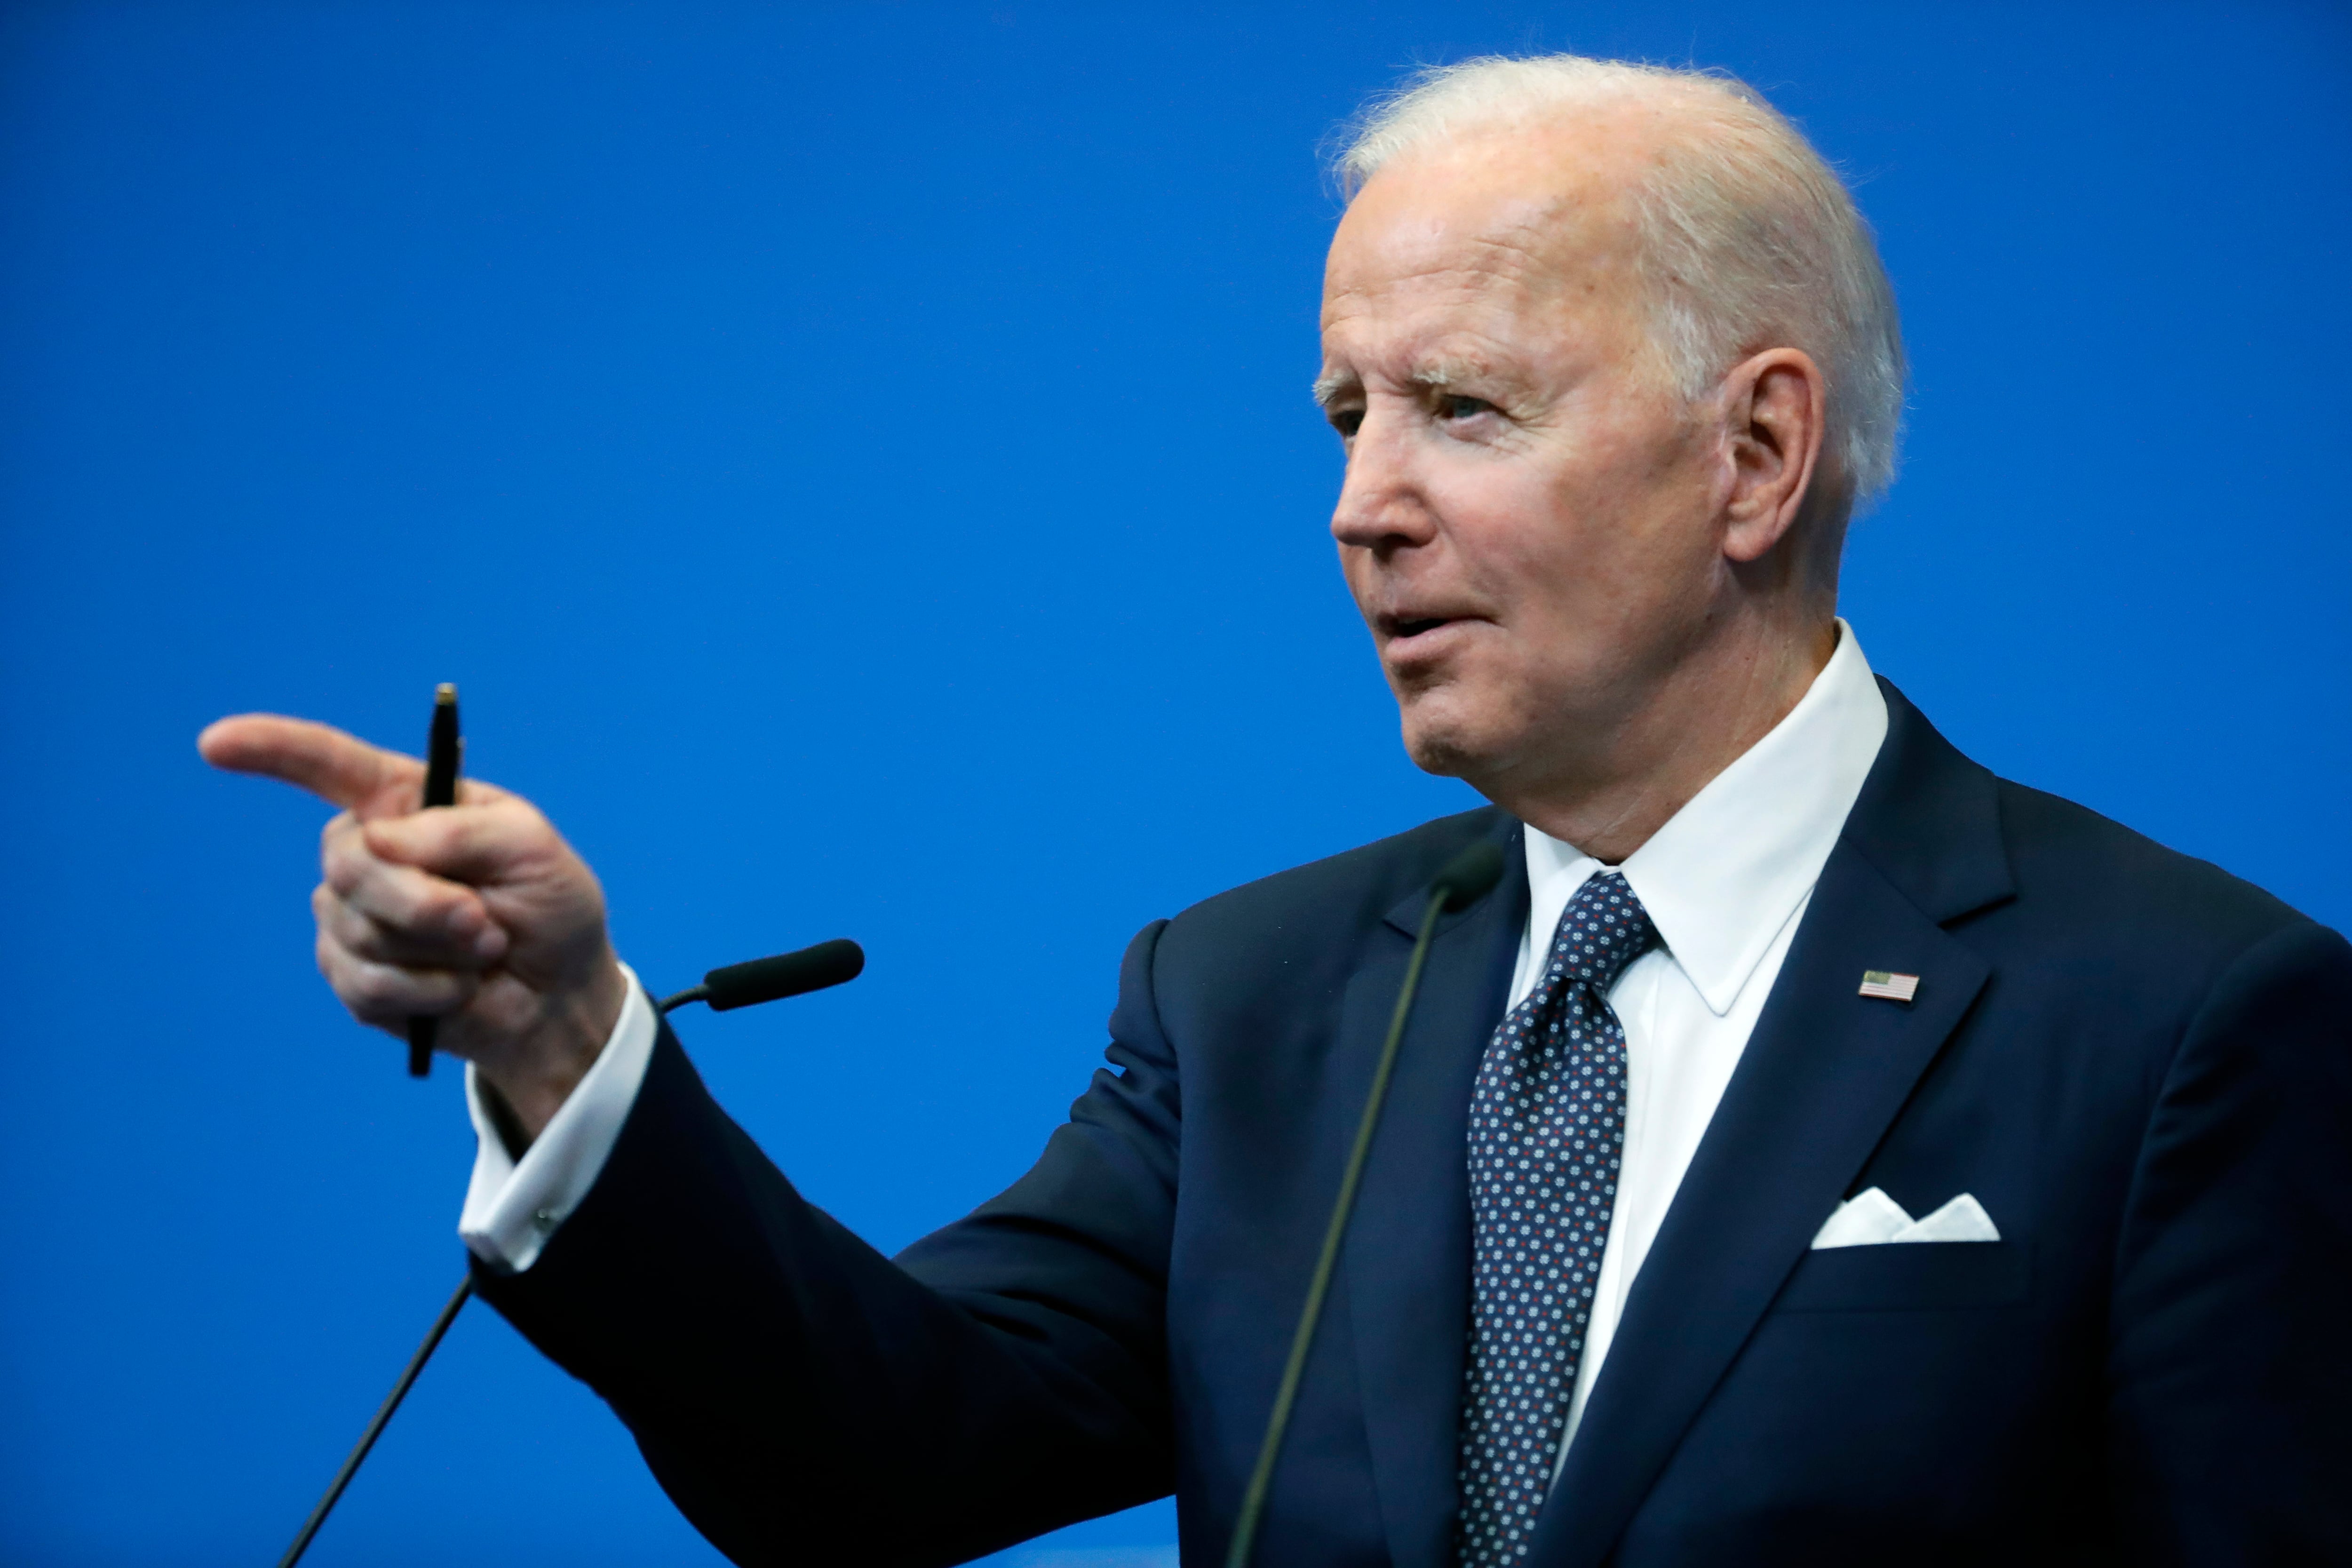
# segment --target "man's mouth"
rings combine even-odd
[[[1391,642],[1404,641],[1454,624],[1459,617],[1417,614],[1383,615],[1379,617],[1379,626],[1384,637]]]

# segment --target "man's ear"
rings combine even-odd
[[[1825,415],[1825,382],[1816,363],[1800,349],[1776,348],[1760,353],[1736,367],[1725,380],[1727,453],[1731,468],[1724,550],[1728,558],[1743,563],[1761,560],[1794,528],[1818,477]]]

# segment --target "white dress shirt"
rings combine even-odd
[[[1840,619],[1838,647],[1805,695],[1783,721],[1714,779],[1618,868],[1656,926],[1662,943],[1624,969],[1608,995],[1627,1040],[1627,1108],[1617,1196],[1559,1461],[1563,1463],[1633,1282],[1769,995],[1811,895],[1885,736],[1887,708],[1850,626]],[[1559,920],[1574,892],[1603,864],[1531,827],[1525,834],[1531,904],[1509,995],[1514,1007],[1532,990]]]
[[[1740,1057],[1819,877],[1885,735],[1887,709],[1851,629],[1842,619],[1834,655],[1790,714],[1702,790],[1619,868],[1657,927],[1663,944],[1627,967],[1608,995],[1626,1035],[1628,1105],[1618,1195],[1568,1422],[1571,1439],[1634,1279]],[[466,1083],[479,1147],[459,1226],[465,1244],[488,1264],[524,1271],[593,1184],[632,1107],[656,1039],[655,1011],[633,973],[626,1002],[603,1055],[519,1162],[509,1155],[485,1107],[471,1067]],[[1514,1006],[1530,991],[1560,916],[1576,889],[1602,865],[1570,845],[1530,828],[1525,837],[1531,903],[1509,998]]]
[[[485,1104],[476,1069],[469,1062],[465,1078],[469,1111],[478,1138],[478,1154],[458,1226],[462,1240],[484,1262],[520,1273],[533,1265],[546,1241],[583,1199],[600,1173],[634,1103],[657,1037],[656,1015],[638,979],[625,963],[627,991],[625,1005],[603,1052],[519,1162],[510,1155]]]

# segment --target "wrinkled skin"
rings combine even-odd
[[[1663,130],[1638,107],[1531,133],[1464,139],[1387,165],[1360,193],[1339,226],[1327,267],[1319,396],[1347,447],[1347,474],[1331,525],[1343,569],[1400,706],[1405,747],[1423,768],[1462,777],[1508,811],[1609,862],[1620,860],[1793,707],[1834,648],[1835,515],[1825,504],[1807,514],[1822,444],[1823,382],[1811,357],[1792,348],[1765,349],[1731,368],[1714,395],[1691,404],[1673,390],[1652,342],[1624,193]]]

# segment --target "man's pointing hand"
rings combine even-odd
[[[604,897],[592,871],[530,803],[495,786],[466,779],[452,807],[419,810],[425,764],[322,724],[270,715],[244,715],[215,721],[197,740],[202,756],[219,768],[282,779],[343,808],[322,831],[322,881],[313,893],[319,967],[355,1018],[401,1036],[410,1016],[440,1016],[439,1047],[475,1062],[535,1136],[584,1075],[614,1027],[627,988],[606,933]]]

